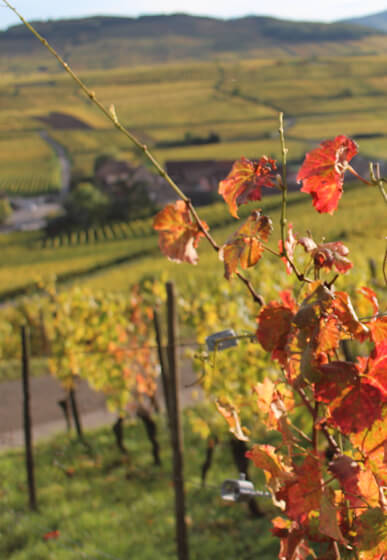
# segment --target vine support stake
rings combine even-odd
[[[32,511],[37,511],[37,504],[34,470],[33,444],[32,439],[32,424],[30,408],[30,389],[29,385],[30,369],[30,350],[29,331],[27,326],[22,326],[21,330],[22,346],[22,378],[23,400],[23,413],[24,427],[25,449],[27,480],[29,496],[29,506]]]
[[[173,455],[173,477],[175,498],[176,533],[178,560],[189,560],[189,555],[187,531],[185,516],[185,499],[184,484],[183,461],[183,439],[180,418],[179,393],[179,375],[177,345],[177,316],[175,288],[173,283],[169,282],[166,284],[167,292],[168,330],[168,351],[169,373],[169,383],[170,425],[171,440]]]
[[[77,434],[78,438],[88,447],[84,439],[80,416],[79,414],[76,396],[76,392],[74,388],[69,389],[69,397],[71,405],[72,413]]]
[[[156,340],[158,350],[158,354],[161,371],[161,375],[164,398],[168,421],[170,425],[171,414],[170,409],[169,386],[169,379],[168,368],[162,342],[161,328],[160,323],[160,319],[157,309],[154,312],[154,324]]]

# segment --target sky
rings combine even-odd
[[[240,0],[229,3],[224,0],[165,0],[141,0],[137,3],[133,0],[68,0],[61,2],[50,0],[10,0],[22,15],[31,21],[62,18],[81,17],[93,15],[117,15],[133,17],[149,14],[165,14],[181,12],[197,15],[204,15],[223,18],[230,18],[248,15],[263,15],[287,19],[328,22],[346,18],[373,14],[387,9],[387,0],[327,0],[320,2],[309,0],[272,0],[268,2],[248,0]],[[5,29],[10,26],[18,23],[17,17],[0,1],[0,29]]]

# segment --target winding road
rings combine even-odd
[[[8,197],[14,210],[4,225],[0,227],[0,232],[5,233],[16,231],[38,230],[44,227],[48,216],[61,211],[63,202],[69,191],[71,179],[71,164],[62,145],[52,138],[46,130],[42,130],[39,134],[55,153],[58,158],[61,170],[61,189],[58,194],[54,193],[47,195],[32,197]]]

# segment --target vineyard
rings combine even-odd
[[[382,101],[387,83],[382,75],[385,56],[329,60],[320,56],[310,59],[206,63],[202,81],[177,66],[165,67],[162,74],[176,79],[157,82],[148,69],[126,75],[116,71],[102,79],[98,73],[84,75],[96,81],[97,96],[33,28],[21,19],[86,94],[83,110],[94,104],[115,128],[112,143],[118,131],[141,151],[141,162],[157,169],[176,196],[150,219],[103,225],[46,239],[39,231],[0,238],[3,260],[0,288],[4,298],[23,296],[0,308],[0,356],[5,377],[16,380],[15,363],[22,375],[24,454],[10,451],[0,455],[1,552],[14,560],[92,558],[151,560],[157,554],[161,559],[218,558],[301,560],[384,560],[387,548],[387,311],[384,299],[387,281],[387,252],[384,234],[387,182],[380,165],[366,163],[368,147],[383,149],[387,140],[379,125],[387,117]],[[188,114],[205,135],[208,126],[223,126],[222,141],[211,146],[179,146],[179,157],[231,157],[236,149],[244,150],[217,188],[222,202],[198,209],[161,166],[176,148],[165,144],[185,136]],[[29,378],[44,373],[46,366],[62,392],[59,404],[68,433],[34,449]],[[64,144],[71,158],[89,174],[94,151],[102,148],[103,130],[80,119],[77,132],[71,126]],[[112,426],[89,434],[84,431],[79,392],[81,382],[100,395],[115,418]],[[313,125],[324,124],[327,134],[340,113],[343,131],[317,143]],[[45,118],[60,142],[60,125],[77,120],[58,112]],[[32,134],[25,138],[27,154],[42,154]],[[138,159],[134,147],[125,149],[120,138],[112,148]],[[78,93],[68,86],[62,97],[63,106]],[[56,80],[42,87],[49,99],[57,86]],[[277,139],[272,132],[274,116],[279,110]],[[259,137],[252,138],[254,124],[259,123]],[[117,107],[109,105],[113,89]],[[26,91],[42,85],[24,84]],[[192,380],[181,372],[188,366]],[[295,181],[300,192],[290,192]],[[242,121],[249,123],[243,136]]]
[[[0,136],[0,162],[1,166],[0,179],[0,188],[2,192],[12,196],[36,196],[58,192],[61,186],[60,170],[58,162],[51,149],[37,133],[17,133],[10,135],[3,132]]]
[[[288,144],[293,160],[300,161],[306,150],[320,138],[332,136],[339,130],[361,141],[363,156],[384,158],[387,146],[384,131],[387,117],[385,106],[386,85],[384,77],[386,61],[385,54],[373,57],[364,56],[336,58],[322,56],[313,58],[244,60],[220,64],[215,62],[167,64],[161,70],[158,66],[100,71],[84,71],[85,82],[99,92],[99,98],[108,105],[113,102],[121,121],[130,124],[130,128],[153,149],[162,163],[172,160],[235,159],[243,155],[253,158],[260,152],[279,157],[276,117],[279,110],[284,111],[288,125]],[[48,76],[32,75],[23,80],[11,75],[6,76],[0,86],[0,94],[6,101],[0,109],[0,130],[3,139],[16,135],[17,143],[29,141],[24,153],[28,161],[22,164],[27,176],[37,159],[44,161],[43,150],[48,150],[35,132],[47,127],[55,140],[64,146],[72,161],[73,170],[86,176],[91,176],[96,155],[107,152],[136,164],[143,163],[141,155],[127,144],[125,140],[117,131],[107,128],[104,119],[64,76],[53,74]],[[211,132],[219,135],[220,143],[197,146],[163,147],[162,143],[181,141],[187,133],[205,138]],[[7,172],[10,178],[17,177],[20,167],[18,152],[5,147],[1,152],[7,156]],[[80,127],[65,128],[49,119],[52,112],[79,119]],[[48,185],[57,185],[50,168],[39,166],[39,176],[46,177],[42,190]],[[34,136],[38,152],[33,155],[31,140]]]

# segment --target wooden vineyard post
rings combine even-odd
[[[178,560],[188,560],[189,556],[187,530],[185,516],[185,499],[184,484],[183,461],[183,444],[182,429],[180,421],[179,392],[179,382],[178,355],[176,342],[177,338],[177,316],[175,290],[173,283],[169,282],[167,284],[168,336],[169,389],[170,419],[170,428],[173,457],[173,475],[175,498],[176,534],[178,556]]]
[[[32,425],[30,409],[30,390],[29,386],[30,366],[30,358],[29,335],[28,327],[22,326],[21,332],[22,344],[22,378],[23,400],[23,415],[24,427],[25,449],[27,480],[29,496],[29,505],[31,510],[36,511],[37,509],[36,493],[34,471],[34,464],[32,438]]]
[[[154,314],[154,325],[160,366],[164,398],[168,421],[170,424],[170,409],[169,382],[168,367],[166,363],[164,351],[162,344],[161,329],[160,324],[160,320],[158,312],[155,309]]]
[[[69,407],[69,402],[68,398],[65,398],[58,401],[57,402],[58,405],[61,409],[64,415],[65,420],[66,422],[67,432],[70,433],[71,429],[71,419]]]

